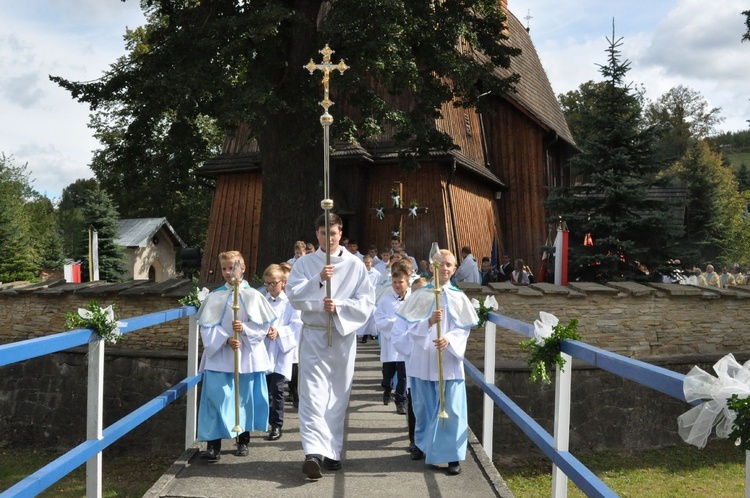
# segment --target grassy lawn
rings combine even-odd
[[[174,462],[178,458],[150,458],[146,460],[140,457],[128,456],[106,457],[106,450],[103,459],[103,496],[108,498],[141,497]],[[57,458],[61,454],[49,451],[18,448],[1,447],[0,452],[0,493]],[[82,465],[38,496],[61,498],[83,497],[86,493],[85,482],[85,465]]]
[[[606,454],[598,453],[576,455],[585,465],[619,496],[633,498],[693,498],[724,498],[744,496],[744,471],[745,455],[730,442],[723,440],[710,442],[703,450],[687,444],[664,449],[629,453]],[[548,460],[530,460],[496,461],[496,465],[511,491],[519,498],[546,498],[551,496],[551,465]],[[586,496],[570,481],[567,494],[571,498],[581,498]]]
[[[732,165],[732,169],[736,171],[742,163],[750,167],[750,151],[742,151],[744,152],[725,153],[726,158],[730,161]]]

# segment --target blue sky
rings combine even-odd
[[[750,115],[750,43],[739,43],[744,30],[742,11],[750,9],[749,0],[723,0],[712,2],[701,0],[508,0],[510,10],[525,23],[528,14],[531,36],[556,94],[574,90],[587,80],[601,80],[597,65],[606,62],[607,37],[611,37],[613,17],[616,24],[616,37],[623,37],[622,55],[631,62],[630,81],[645,88],[647,96],[653,100],[677,85],[683,85],[701,93],[712,107],[721,107],[724,120],[719,129],[733,131],[747,128]],[[117,58],[125,54],[123,36],[126,27],[134,28],[145,22],[137,0],[0,0],[0,124],[0,152],[13,157],[16,165],[27,164],[36,189],[52,198],[59,197],[63,188],[78,179],[94,176],[87,166],[98,144],[88,126],[88,108],[74,101],[67,92],[48,80],[50,74],[77,81],[98,79]]]

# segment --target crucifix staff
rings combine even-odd
[[[329,86],[330,74],[337,69],[342,74],[348,67],[343,60],[336,64],[331,63],[331,56],[334,52],[326,43],[325,48],[319,51],[323,56],[323,63],[317,64],[311,59],[305,67],[312,75],[315,70],[321,70],[323,74],[324,97],[320,104],[324,109],[324,113],[319,117],[324,133],[324,199],[320,202],[325,214],[325,240],[326,266],[330,265],[330,211],[333,207],[333,201],[330,197],[329,187],[330,183],[329,148],[329,130],[334,118],[329,114],[328,109],[333,103],[329,98]],[[327,322],[327,328],[328,348],[332,347],[332,317],[328,313]],[[326,298],[331,299],[331,279],[326,279]]]

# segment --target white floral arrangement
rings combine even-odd
[[[89,329],[93,331],[109,344],[116,344],[122,335],[119,327],[125,327],[128,323],[116,320],[114,304],[102,309],[93,299],[86,309],[79,308],[76,313],[69,312],[65,314],[66,323],[65,330],[80,329]]]
[[[484,327],[489,318],[489,313],[492,311],[496,311],[500,308],[494,295],[489,295],[485,297],[474,298],[470,301],[479,318],[478,327]]]
[[[561,347],[562,341],[570,339],[577,340],[581,338],[577,331],[578,319],[571,319],[568,325],[561,325],[557,316],[541,311],[540,318],[534,321],[534,337],[519,343],[521,350],[530,350],[530,355],[527,362],[532,368],[531,381],[534,382],[541,379],[545,383],[549,384],[551,380],[550,375],[552,370],[556,365],[563,369],[566,362],[561,353]]]
[[[190,293],[178,301],[181,305],[186,306],[193,306],[199,309],[203,302],[206,298],[210,292],[205,286],[199,290],[197,286],[194,286]]]

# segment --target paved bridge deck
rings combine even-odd
[[[276,442],[265,441],[265,433],[252,432],[249,457],[234,456],[234,440],[224,440],[221,461],[211,464],[198,458],[198,453],[205,448],[205,444],[187,450],[165,475],[147,492],[146,497],[185,497],[242,498],[254,496],[357,497],[443,496],[448,497],[513,497],[474,435],[470,432],[468,452],[459,476],[447,476],[445,469],[433,469],[422,461],[412,461],[408,452],[407,417],[396,413],[394,404],[383,405],[380,385],[381,369],[378,345],[371,340],[366,344],[359,344],[353,388],[347,416],[343,469],[333,472],[323,470],[323,478],[315,481],[307,479],[301,470],[304,457],[299,435],[297,411],[287,403],[283,437]]]

